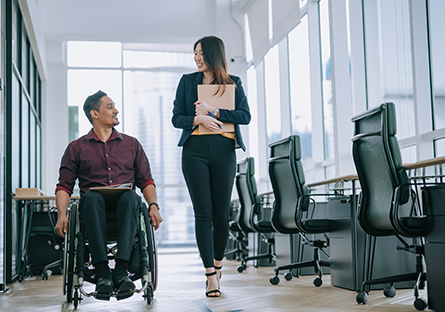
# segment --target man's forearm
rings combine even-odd
[[[62,190],[58,190],[56,194],[56,205],[58,212],[59,216],[63,214],[64,215],[66,215],[66,210],[69,204],[70,199],[70,195],[66,192]]]
[[[146,200],[148,205],[151,203],[156,203],[157,201],[156,189],[155,189],[154,185],[148,185],[142,190],[145,200]],[[149,207],[148,207],[149,209],[151,208]]]

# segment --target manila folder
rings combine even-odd
[[[105,199],[114,199],[120,196],[123,192],[128,190],[132,190],[133,186],[132,183],[126,183],[124,184],[112,185],[108,186],[92,187],[89,189],[99,192],[104,198]]]
[[[221,96],[222,86],[220,91],[215,95],[218,90],[219,85],[198,85],[198,100],[205,102],[211,106],[216,107],[222,109],[235,110],[235,84],[231,85],[226,85],[225,91]],[[217,132],[212,131],[206,127],[200,124],[199,127],[199,133],[213,133],[230,132],[234,132],[234,125],[230,123],[224,123],[221,130]]]

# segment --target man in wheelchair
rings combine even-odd
[[[67,208],[69,204],[69,199],[72,194],[76,179],[78,179],[81,197],[79,207],[81,218],[89,244],[92,260],[95,269],[96,293],[106,295],[117,291],[117,293],[128,293],[136,287],[127,274],[127,267],[130,257],[134,239],[138,227],[141,198],[134,191],[134,185],[140,188],[147,203],[153,227],[157,230],[162,220],[158,207],[154,180],[152,178],[149,161],[139,141],[135,138],[118,132],[114,127],[119,124],[118,112],[113,101],[101,90],[86,99],[83,108],[86,115],[93,126],[89,133],[70,143],[66,149],[62,158],[59,173],[59,181],[56,188],[56,204],[58,211],[58,219],[55,229],[60,236],[64,237],[68,228]],[[116,223],[116,230],[117,252],[115,259],[115,267],[113,272],[109,269],[107,253],[107,228],[106,217],[107,213],[115,215]],[[103,196],[99,192],[89,189],[92,187],[109,186],[132,182],[133,189],[125,191],[117,198],[110,199]]]

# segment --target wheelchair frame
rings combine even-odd
[[[65,241],[63,275],[63,293],[66,297],[68,303],[73,302],[75,308],[77,308],[79,302],[83,300],[82,296],[99,298],[97,292],[86,292],[83,287],[85,280],[95,285],[94,274],[94,269],[91,268],[92,265],[90,253],[85,254],[86,247],[84,234],[80,229],[80,225],[78,209],[78,204],[75,203],[67,209],[67,213],[69,221]],[[115,297],[119,300],[129,297],[134,293],[142,293],[149,306],[151,304],[158,282],[158,263],[154,230],[148,212],[146,205],[142,203],[140,218],[140,227],[137,232],[134,243],[138,244],[140,255],[140,263],[138,272],[128,275],[134,281],[141,279],[141,288],[132,290],[130,296],[120,297],[117,292],[113,292],[110,297]],[[114,244],[110,249],[108,246],[114,243],[107,243],[108,259],[114,259],[118,244]],[[76,265],[82,261],[84,265]],[[109,297],[99,299],[109,299]]]

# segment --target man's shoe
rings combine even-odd
[[[135,286],[132,280],[126,275],[118,275],[113,277],[114,284],[116,289],[118,293],[130,291],[135,289]]]
[[[114,286],[112,276],[110,271],[110,274],[105,274],[104,276],[98,277],[96,284],[96,292],[102,295],[111,295],[114,291]]]
[[[116,295],[117,300],[119,300],[131,297],[134,293],[133,291],[135,288],[135,286],[132,280],[126,275],[115,275],[113,278],[114,284],[116,288],[117,292],[117,297]]]

